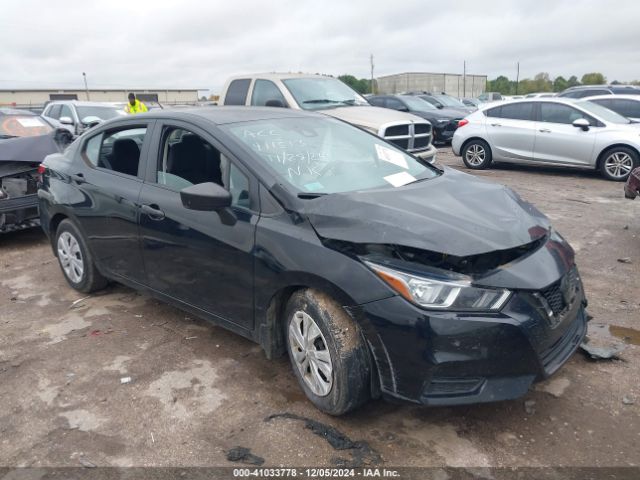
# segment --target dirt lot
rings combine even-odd
[[[593,362],[579,352],[550,381],[536,386],[525,398],[511,402],[454,408],[420,408],[375,401],[349,416],[334,419],[315,410],[299,390],[287,359],[267,361],[259,347],[233,334],[191,318],[183,312],[118,285],[74,304],[82,296],[67,286],[43,234],[38,229],[0,236],[0,466],[78,466],[84,463],[115,466],[145,466],[236,465],[226,460],[227,452],[236,445],[248,448],[269,466],[376,464],[383,466],[640,466],[640,275],[640,201],[624,200],[621,184],[606,181],[591,172],[500,166],[479,175],[511,186],[547,214],[574,247],[590,302],[591,330],[604,323],[618,337],[626,337],[626,348],[618,360]],[[352,448],[336,450],[327,439],[307,427],[333,426],[328,439],[363,441]],[[462,170],[461,162],[443,148],[439,160]],[[322,422],[313,426],[298,418],[265,418],[284,412]],[[131,383],[121,383],[122,377],[131,377]]]

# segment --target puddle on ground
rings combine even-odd
[[[640,331],[630,328],[611,325],[610,324],[609,329],[610,334],[625,341],[626,343],[635,345],[640,347]]]

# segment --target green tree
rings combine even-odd
[[[549,74],[545,72],[541,72],[536,74],[533,80],[535,88],[537,92],[548,92],[552,91],[553,87]]]
[[[367,79],[357,79],[355,76],[347,74],[339,75],[338,79],[349,86],[353,89],[359,93],[363,94],[370,93],[370,86],[371,82]]]
[[[554,79],[553,84],[553,91],[556,92],[560,92],[568,88],[568,82],[563,76],[559,76]]]
[[[582,84],[587,85],[593,85],[606,84],[606,77],[602,73],[596,72],[590,72],[592,73],[587,73],[583,75],[581,80]]]
[[[573,75],[568,79],[567,84],[567,86],[570,87],[577,86],[581,84],[575,75]]]

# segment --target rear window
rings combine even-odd
[[[0,138],[23,137],[29,137],[33,136],[44,135],[54,130],[47,122],[38,116],[34,115],[2,115],[0,118]]]
[[[224,105],[245,105],[247,95],[251,81],[251,79],[238,79],[232,81],[229,86],[224,101]]]
[[[490,109],[486,112],[486,116],[500,118],[532,121],[534,116],[534,104],[530,102],[523,102],[521,103],[516,103],[505,105]]]

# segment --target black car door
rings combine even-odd
[[[100,129],[84,141],[79,153],[80,159],[74,163],[78,171],[72,170],[72,180],[78,187],[73,198],[69,198],[70,204],[88,241],[89,246],[101,268],[109,274],[126,278],[141,283],[145,282],[145,276],[139,244],[138,220],[139,210],[137,203],[142,185],[142,173],[145,169],[145,161],[154,121],[135,121],[110,129]]]
[[[191,124],[177,121],[158,122],[146,176],[139,202],[141,206],[140,227],[142,253],[147,275],[147,283],[152,289],[249,330],[253,329],[253,253],[256,225],[258,218],[257,181],[209,133]],[[221,212],[188,210],[181,202],[179,191],[189,185],[214,181],[232,193],[232,207]]]

